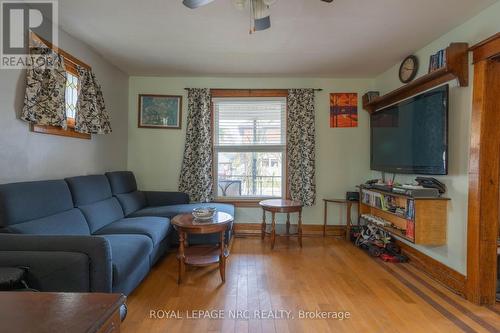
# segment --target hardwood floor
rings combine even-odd
[[[159,263],[136,291],[128,297],[129,314],[122,327],[125,332],[329,332],[499,332],[500,316],[489,308],[476,306],[456,295],[408,264],[387,264],[373,259],[344,240],[318,237],[304,237],[302,250],[298,246],[295,239],[278,239],[274,251],[270,251],[270,241],[253,238],[235,238],[228,262],[225,285],[221,284],[217,266],[202,268],[188,268],[183,285],[177,286],[177,262],[174,254],[170,254]],[[334,312],[349,311],[350,319],[298,319],[301,311],[324,311],[332,316]],[[186,316],[193,314],[192,310],[223,310],[224,319],[191,319]],[[290,318],[257,320],[253,317],[255,309],[260,314],[270,315],[270,310],[291,311]],[[232,318],[230,311],[248,311],[249,318]]]

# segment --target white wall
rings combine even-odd
[[[110,114],[113,133],[105,136],[93,135],[91,140],[86,140],[42,134],[30,132],[28,124],[17,118],[22,108],[25,88],[25,70],[0,69],[0,183],[6,183],[19,181],[49,179],[58,179],[68,176],[101,173],[107,170],[126,169],[127,155],[127,104],[128,76],[109,63],[86,45],[61,30],[59,36],[59,46],[92,67],[102,88],[106,106]]]
[[[329,92],[358,92],[360,101],[362,94],[372,88],[372,80],[325,79],[251,78],[199,78],[131,77],[129,95],[129,142],[128,169],[135,172],[140,188],[151,190],[177,190],[184,148],[187,111],[187,100],[186,87],[229,88],[275,88],[279,89],[290,88],[321,88],[325,90],[316,94],[316,157],[317,205],[304,209],[304,224],[323,224],[322,198],[344,198],[346,190],[355,190],[355,185],[362,183],[369,173],[369,115],[359,107],[359,128],[329,128]],[[159,129],[137,129],[138,95],[140,93],[179,95],[183,95],[183,130]],[[239,208],[236,212],[236,223],[252,223],[261,222],[261,210],[257,208]],[[340,212],[332,204],[329,224],[338,224]]]
[[[472,103],[473,69],[472,64],[469,71],[470,78],[468,87],[458,87],[455,82],[451,82],[449,112],[449,176],[435,177],[447,185],[448,191],[446,195],[451,198],[448,220],[448,240],[447,245],[438,247],[429,247],[415,246],[419,250],[463,274],[466,274],[468,183],[468,170]],[[430,55],[446,47],[452,42],[467,42],[472,45],[500,31],[500,1],[423,48],[415,52],[420,62],[419,76],[427,73]],[[375,80],[375,87],[383,94],[401,86],[398,77],[399,64],[395,64],[392,68],[378,76]],[[396,180],[402,183],[414,181],[415,175],[397,176]],[[380,176],[380,173],[372,173],[373,177]]]

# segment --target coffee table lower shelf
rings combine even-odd
[[[220,246],[216,245],[200,245],[198,246],[192,246],[184,248],[184,263],[189,265],[198,266],[203,266],[212,264],[219,263],[220,260],[221,250]],[[224,256],[226,259],[229,255],[229,251],[228,248],[225,248],[224,252]],[[179,255],[177,257],[179,260]]]

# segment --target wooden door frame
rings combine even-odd
[[[500,121],[496,92],[500,91],[500,80],[491,74],[500,69],[500,32],[484,41],[471,47],[470,50],[473,54],[474,72],[473,97],[471,121],[471,136],[469,170],[469,187],[467,237],[467,266],[466,295],[467,299],[477,304],[490,305],[495,303],[497,247],[498,227],[500,210],[500,132],[497,127]]]

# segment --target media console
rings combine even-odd
[[[366,223],[372,224],[384,230],[397,238],[419,245],[437,246],[446,244],[447,240],[447,215],[448,203],[450,199],[441,197],[437,198],[418,198],[403,194],[399,194],[374,188],[368,188],[363,185],[360,188],[359,217]]]

